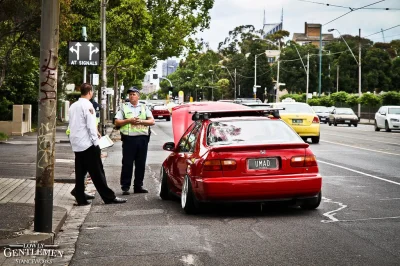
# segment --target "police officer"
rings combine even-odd
[[[70,124],[70,142],[75,155],[75,187],[72,194],[76,199],[78,206],[87,205],[91,203],[88,199],[84,192],[84,179],[88,171],[92,179],[93,183],[101,197],[106,204],[121,203],[125,203],[126,199],[117,198],[112,190],[108,187],[101,159],[101,151],[99,145],[99,135],[96,126],[96,117],[94,108],[91,102],[89,101],[93,95],[92,86],[87,83],[81,84],[81,98],[76,102],[71,105],[69,112]]]
[[[120,127],[121,139],[123,141],[122,150],[123,154],[121,176],[120,182],[123,195],[130,195],[129,191],[131,184],[133,169],[133,164],[135,162],[134,193],[148,193],[148,191],[143,188],[143,184],[149,139],[149,126],[155,125],[155,122],[151,112],[145,104],[139,103],[140,93],[136,87],[132,87],[127,90],[129,97],[129,102],[123,103],[120,109],[115,116],[115,126]]]

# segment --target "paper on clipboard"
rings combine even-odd
[[[110,147],[114,145],[113,141],[110,139],[108,135],[104,135],[106,136],[101,137],[99,141],[99,145],[100,149],[102,149]]]

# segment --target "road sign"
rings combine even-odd
[[[100,66],[100,42],[87,42],[83,41],[79,42],[74,41],[70,41],[68,44],[68,65],[79,66]]]

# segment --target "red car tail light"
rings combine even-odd
[[[319,116],[315,116],[312,122],[313,123],[320,123],[320,121],[318,117]]]
[[[306,156],[295,156],[291,158],[291,166],[294,167],[304,167],[317,166],[317,164],[316,157],[313,155],[310,155]]]
[[[227,171],[236,170],[236,161],[234,160],[206,160],[203,167],[204,171],[219,171],[223,170]]]

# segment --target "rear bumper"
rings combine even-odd
[[[299,126],[291,125],[292,128],[297,132],[299,136],[304,137],[320,136],[320,124],[318,123],[312,123],[311,125],[307,126]]]
[[[358,119],[335,119],[334,122],[335,120],[336,124],[358,124],[359,120],[358,122]]]
[[[274,177],[258,177],[216,178],[196,179],[193,185],[193,189],[198,200],[203,202],[222,201],[220,202],[231,201],[254,201],[261,202],[263,201],[295,199],[307,198],[316,196],[321,190],[322,186],[322,177],[318,174],[316,175],[297,175],[289,178],[276,176]]]

